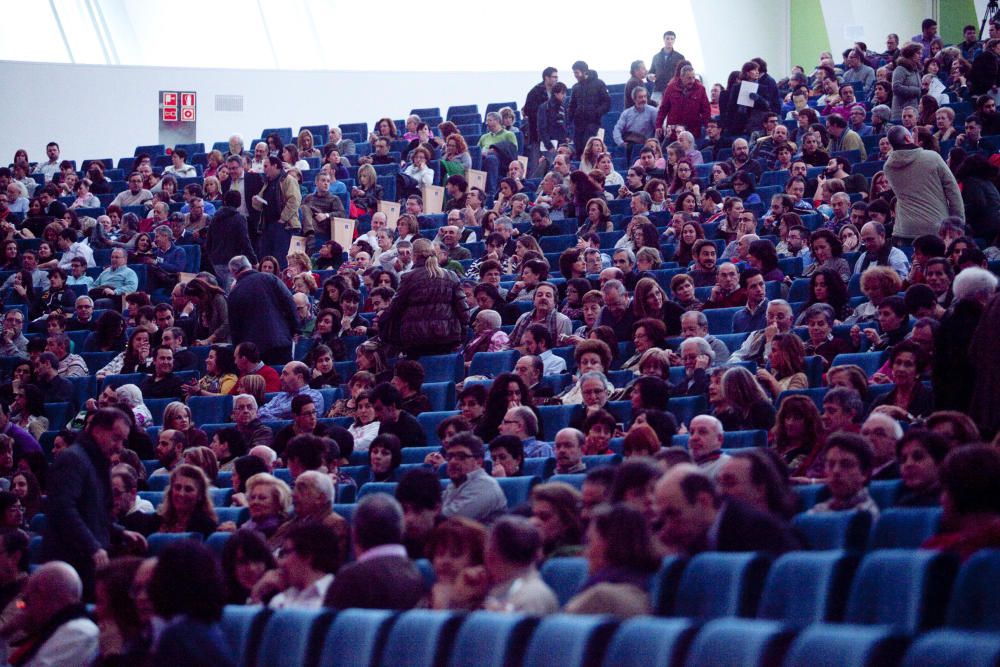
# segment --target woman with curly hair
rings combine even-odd
[[[502,373],[494,379],[487,396],[483,417],[475,432],[484,442],[488,442],[499,435],[499,428],[505,414],[510,408],[522,405],[530,408],[538,417],[538,412],[534,405],[530,391],[520,376],[514,373]]]
[[[610,210],[604,197],[596,197],[589,200],[586,205],[586,218],[584,223],[580,227],[577,234],[581,238],[589,233],[595,233],[608,232],[613,230],[613,225]]]

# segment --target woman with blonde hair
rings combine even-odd
[[[232,395],[247,394],[254,397],[258,406],[264,405],[266,402],[265,398],[266,388],[266,381],[264,377],[258,374],[248,374],[238,379],[234,387],[230,392]]]
[[[377,181],[377,173],[371,164],[365,164],[358,167],[357,184],[351,191],[351,203],[352,213],[357,212],[361,214],[373,214],[378,209],[378,202],[384,198],[384,191]]]
[[[214,532],[218,524],[217,517],[209,493],[209,481],[201,468],[183,462],[170,473],[168,486],[162,502],[152,523],[154,528],[152,532],[173,533],[194,532],[201,533],[205,539]]]
[[[190,408],[185,404],[179,401],[175,401],[168,404],[164,410],[163,417],[163,430],[178,430],[185,434],[187,447],[202,447],[210,444],[206,433],[194,425]]]
[[[613,226],[611,213],[606,201],[603,197],[596,197],[591,199],[587,203],[587,212],[586,221],[582,227],[578,230],[577,235],[581,238],[592,232],[596,233],[613,231]]]
[[[314,146],[314,137],[310,130],[303,128],[298,135],[296,144],[300,158],[322,157],[321,151]]]
[[[596,170],[601,154],[608,152],[603,140],[596,136],[588,139],[581,154],[580,169],[587,173]]]
[[[401,276],[399,288],[380,320],[385,326],[380,326],[380,333],[386,342],[400,349],[410,358],[452,352],[464,341],[465,328],[468,323],[468,307],[465,294],[456,275],[440,267],[433,243],[421,237],[413,242],[413,269]]]
[[[285,482],[268,473],[257,473],[247,480],[245,486],[250,519],[242,525],[240,529],[260,532],[269,538],[289,516],[292,510],[292,497],[291,490]]]
[[[189,447],[183,451],[182,462],[200,468],[209,481],[210,486],[214,486],[214,482],[218,475],[219,469],[219,463],[217,457],[211,448],[205,446]]]

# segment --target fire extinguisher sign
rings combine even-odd
[[[197,118],[197,98],[195,92],[161,91],[161,120],[169,122],[195,122]]]

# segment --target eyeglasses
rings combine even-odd
[[[449,452],[444,454],[445,461],[457,461],[462,462],[474,458],[472,454],[463,452]]]

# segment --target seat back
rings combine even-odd
[[[342,665],[372,665],[376,663],[395,618],[394,612],[387,610],[347,609],[339,612],[324,637],[318,663],[325,666]]]
[[[456,613],[421,609],[408,611],[400,615],[393,624],[381,654],[380,665],[384,667],[407,667],[411,665],[443,665],[463,619],[462,615]]]
[[[329,610],[283,609],[277,611],[266,621],[257,653],[257,665],[272,667],[295,667],[299,665],[309,664],[318,652],[320,640],[332,621],[334,613]]]
[[[995,586],[985,586],[985,582],[1000,582],[1000,549],[986,549],[975,553],[961,567],[956,578],[947,613],[947,623],[948,627],[976,630],[1000,631],[1000,596],[996,595]]]
[[[794,634],[793,630],[780,622],[772,621],[726,618],[711,620],[699,631],[692,644],[686,662],[686,667],[717,667],[721,665],[758,665],[762,666],[779,664],[787,649]]]
[[[542,618],[529,643],[523,664],[524,667],[549,667],[556,660],[562,667],[584,667],[600,665],[606,648],[616,627],[614,622],[608,617],[600,616],[580,616],[557,614]]]
[[[938,667],[942,665],[951,665],[965,667],[993,667],[1000,664],[1000,634],[972,633],[949,630],[940,630],[922,635],[908,650],[900,667]]]
[[[202,537],[200,533],[190,532],[183,532],[179,533],[153,533],[147,537],[148,555],[154,557],[170,544],[183,540],[192,540],[201,541]]]
[[[906,648],[907,640],[906,635],[896,630],[882,626],[865,627],[857,626],[814,624],[805,629],[792,643],[783,662],[783,667],[882,667],[888,665],[897,665]]]
[[[733,553],[709,552],[697,555],[688,563],[681,577],[672,615],[705,619],[732,616],[751,616],[755,613],[770,561],[764,555],[755,553]]]
[[[853,582],[845,615],[845,622],[864,624],[893,624],[909,634],[940,625],[944,619],[944,613],[957,566],[953,555],[939,552],[896,549],[885,549],[869,553],[863,560]]]
[[[662,561],[659,569],[652,579],[650,589],[651,605],[655,614],[660,615],[668,615],[674,606],[682,574],[688,562],[685,558],[678,556],[665,556]]]
[[[458,632],[448,662],[448,667],[506,667],[510,665],[520,665],[530,638],[538,622],[537,618],[516,614],[499,614],[491,612],[480,611],[468,615]]]
[[[634,617],[623,622],[615,633],[605,654],[604,667],[647,667],[651,665],[681,665],[698,628],[688,619],[668,619],[648,617]]]
[[[927,539],[937,532],[942,514],[941,507],[928,507],[926,508],[893,508],[882,511],[872,531],[869,549],[900,548],[917,548]]]
[[[757,614],[758,618],[779,620],[798,626],[827,621],[839,621],[843,614],[852,577],[860,560],[858,556],[841,551],[801,552],[788,553],[777,559],[770,568]]]
[[[867,542],[872,520],[870,512],[850,511],[848,512],[828,512],[813,514],[800,514],[794,517],[793,525],[804,537],[809,547],[815,550],[844,549],[860,551],[864,549]]]
[[[564,606],[580,589],[588,576],[588,563],[586,559],[581,557],[562,557],[548,559],[542,566],[540,572],[542,578],[548,586],[552,589],[559,601],[560,606]]]
[[[270,610],[254,606],[244,606],[228,605],[224,610],[220,625],[221,631],[236,665],[242,667],[254,664],[254,659],[264,626],[271,614]]]
[[[536,476],[525,476],[519,477],[496,478],[507,499],[508,508],[513,508],[528,501],[531,490],[535,485],[541,483],[541,478]]]

